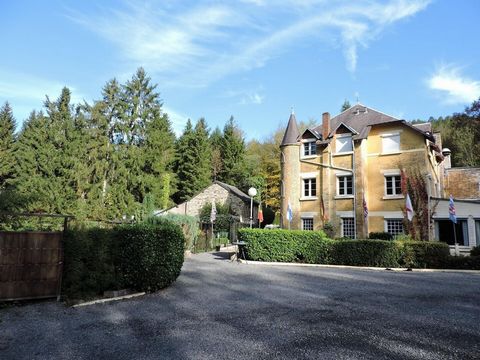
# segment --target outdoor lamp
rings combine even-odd
[[[254,227],[253,226],[253,197],[257,195],[257,191],[254,187],[250,187],[248,191],[248,195],[249,195],[251,199],[250,216],[250,228]]]

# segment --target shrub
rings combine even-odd
[[[476,246],[471,249],[470,254],[472,256],[480,256],[480,246]]]
[[[400,259],[400,263],[402,266],[416,268],[441,268],[447,265],[449,254],[449,248],[446,243],[438,242],[416,241],[396,241],[401,250],[402,255]]]
[[[449,256],[447,260],[447,264],[446,268],[453,269],[461,269],[476,270],[480,270],[480,256]]]
[[[66,298],[88,298],[100,294],[106,290],[114,290],[122,287],[121,282],[117,275],[114,265],[115,261],[113,249],[113,231],[108,229],[92,228],[90,229],[81,229],[69,230],[65,233],[64,240],[64,264],[63,271],[62,292]]]
[[[124,226],[112,229],[91,228],[87,229],[73,229],[66,232],[64,239],[64,266],[63,271],[62,294],[68,299],[90,298],[101,294],[107,290],[115,290],[127,287],[138,290],[149,291],[154,291],[169,285],[174,281],[179,274],[183,263],[183,250],[184,236],[179,226],[167,221],[162,221],[158,224],[144,224]]]
[[[185,239],[184,249],[191,251],[198,238],[199,220],[197,217],[187,215],[175,214],[168,214],[160,216],[153,216],[146,219],[145,223],[154,225],[159,224],[166,222],[171,222],[180,226],[183,232]]]
[[[394,267],[398,266],[398,260],[400,256],[400,251],[397,245],[391,241],[379,240],[346,240],[342,241],[337,241],[332,245],[331,260],[333,264],[360,266]]]
[[[393,237],[390,233],[386,232],[372,232],[370,233],[369,234],[369,239],[387,240],[392,240],[393,238]]]
[[[328,239],[323,231],[282,230],[280,229],[272,230],[247,229],[240,229],[239,234],[240,240],[246,242],[246,254],[248,259],[258,261],[287,262],[324,263],[329,263],[330,247],[334,240]]]
[[[122,226],[115,231],[115,237],[118,251],[117,264],[123,283],[128,287],[141,291],[155,291],[165,287],[174,282],[180,273],[184,258],[184,243],[185,239],[182,231],[178,225],[168,222],[162,222],[154,225],[148,224],[141,224]]]

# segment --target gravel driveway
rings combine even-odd
[[[186,260],[180,277],[174,285],[163,291],[134,299],[73,309],[52,301],[0,310],[0,359],[276,359],[480,359],[480,275],[460,273],[426,273],[295,267],[273,267],[232,263],[217,255],[209,253],[194,256]]]

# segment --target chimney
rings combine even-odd
[[[331,130],[330,127],[330,114],[327,112],[326,112],[322,114],[322,139],[325,140],[328,136],[329,135]]]

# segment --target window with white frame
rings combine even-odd
[[[303,143],[303,155],[304,157],[316,155],[317,153],[316,149],[317,151],[316,142],[314,141],[308,141]]]
[[[386,231],[390,234],[395,237],[396,236],[404,233],[403,220],[399,219],[386,219]]]
[[[337,176],[337,194],[338,196],[342,196],[353,195],[353,179],[352,175],[347,175],[343,176]]]
[[[313,231],[313,218],[302,218],[302,230],[306,230]]]
[[[303,179],[303,192],[302,192],[304,197],[315,197],[316,195],[316,178],[307,178]]]
[[[352,238],[352,239],[355,238],[355,227],[354,218],[342,218],[342,235],[343,237]]]
[[[401,186],[401,176],[399,175],[385,175],[385,195],[388,196],[397,196],[402,195]]]
[[[394,134],[387,134],[381,135],[382,139],[382,153],[386,153],[399,152],[400,150],[400,135],[401,134],[398,133]]]
[[[350,134],[341,134],[336,136],[336,153],[340,153],[349,152],[353,151],[352,138]]]

